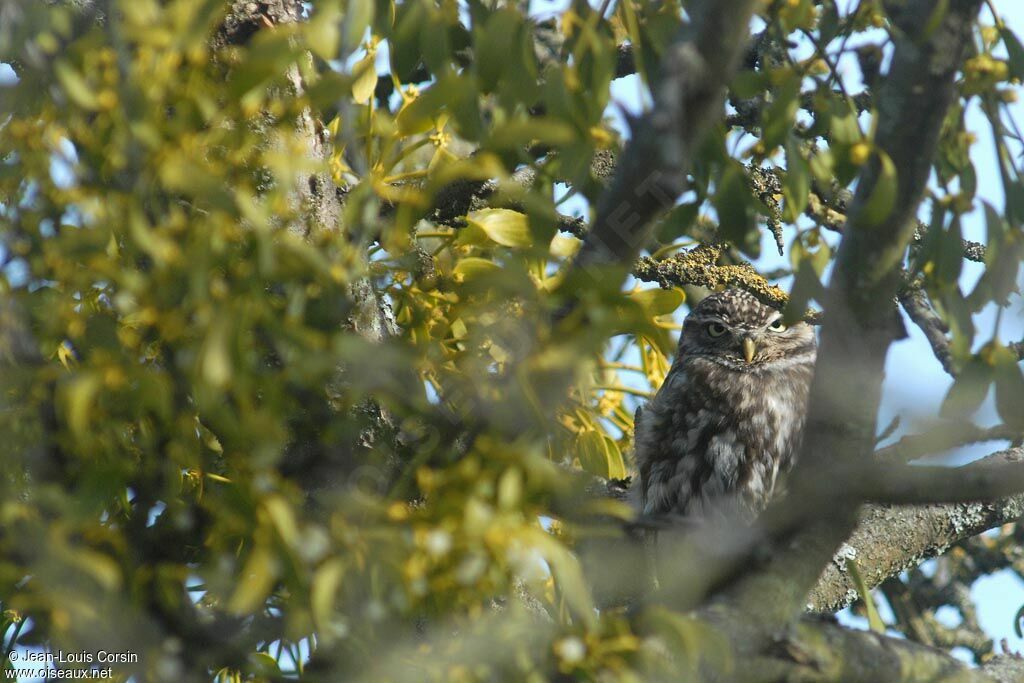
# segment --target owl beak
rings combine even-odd
[[[754,340],[746,336],[742,341],[742,344],[744,357],[747,363],[751,363],[753,361],[756,351],[756,346]]]

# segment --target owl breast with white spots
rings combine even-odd
[[[686,316],[677,356],[660,390],[642,412],[636,426],[635,456],[639,474],[639,509],[644,514],[702,515],[712,508],[737,508],[751,518],[761,511],[771,498],[781,476],[791,467],[799,449],[816,352],[814,330],[803,321],[787,328],[781,323],[781,313],[741,290],[729,290],[706,297]]]

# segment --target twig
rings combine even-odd
[[[936,359],[940,362],[945,372],[951,375],[955,375],[955,370],[952,363],[952,354],[947,334],[949,330],[947,325],[937,314],[931,306],[924,291],[918,287],[907,286],[899,293],[898,298],[903,308],[914,323],[921,329],[931,346]]]

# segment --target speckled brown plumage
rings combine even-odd
[[[638,504],[642,514],[704,515],[710,510],[736,508],[750,518],[759,513],[771,498],[780,478],[792,465],[799,448],[816,351],[814,330],[803,321],[785,329],[781,324],[781,313],[741,290],[728,290],[709,296],[695,306],[684,322],[677,356],[658,394],[643,410],[637,422],[635,455],[640,477]]]

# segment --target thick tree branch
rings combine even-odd
[[[1019,492],[1012,496],[989,502],[974,502],[908,507],[869,506],[862,510],[856,529],[844,545],[837,558],[826,566],[808,600],[808,607],[816,611],[835,611],[851,603],[858,596],[846,569],[845,558],[855,559],[861,574],[869,587],[878,585],[888,578],[945,552],[951,545],[1003,524],[1015,521],[1024,515],[1024,493]],[[952,479],[967,470],[999,472],[1008,467],[1019,468],[1024,457],[1024,449],[1016,448],[994,454],[980,464],[948,470]]]

